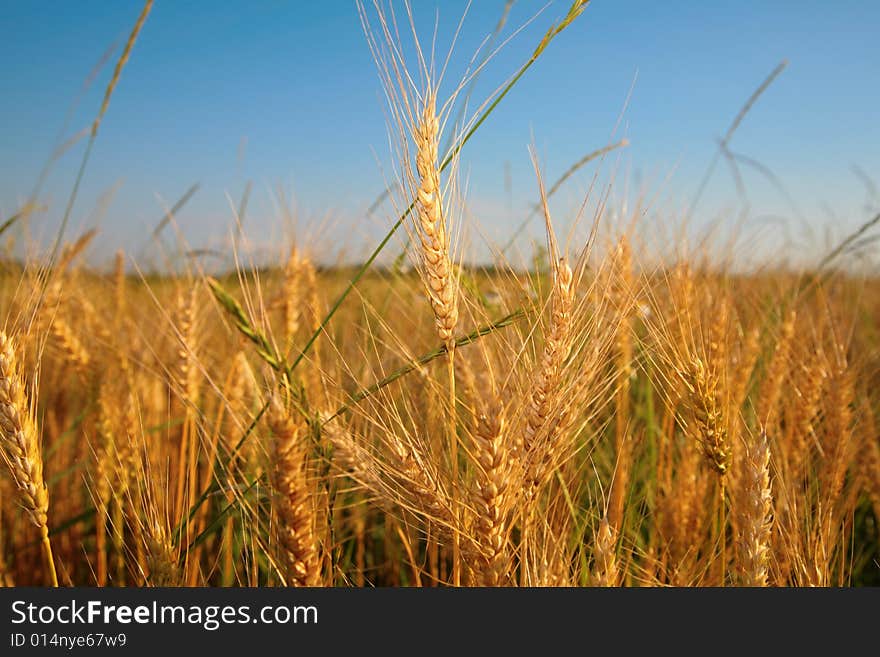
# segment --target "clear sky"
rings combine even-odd
[[[595,0],[573,26],[556,40],[466,148],[461,158],[470,207],[491,239],[503,240],[534,200],[536,186],[527,149],[533,138],[548,180],[553,180],[583,154],[625,135],[632,143],[625,153],[604,162],[605,180],[616,170],[617,195],[640,188],[670,213],[690,201],[724,131],[748,95],[784,57],[791,64],[751,111],[730,146],[772,170],[796,202],[795,207],[756,169],[743,165],[752,221],[782,215],[798,233],[801,218],[817,231],[838,234],[866,220],[870,198],[854,164],[880,185],[880,4],[874,0],[697,2],[680,0]],[[136,45],[104,120],[72,219],[72,233],[96,223],[96,209],[111,190],[95,254],[105,258],[118,244],[134,251],[143,246],[162,215],[162,201],[170,205],[197,181],[202,187],[178,217],[187,240],[193,248],[213,244],[229,230],[232,218],[227,193],[236,205],[248,180],[255,184],[246,229],[255,242],[271,244],[281,232],[276,190],[283,189],[297,213],[299,230],[357,254],[393,220],[389,209],[365,220],[364,211],[382,189],[390,160],[385,101],[354,2],[215,2],[158,0]],[[117,49],[77,104],[65,138],[91,123],[119,53],[142,6],[138,0],[33,2],[0,3],[3,62],[0,79],[0,219],[9,216],[28,197],[90,72],[114,42]],[[550,24],[566,13],[568,2],[515,1],[503,36],[508,36],[542,10],[541,14],[503,47],[480,77],[473,99],[482,100],[524,62]],[[469,10],[446,77],[454,81],[499,19],[505,0],[475,0]],[[86,143],[82,140],[55,165],[42,194],[50,210],[34,219],[33,232],[50,236],[58,223]],[[435,18],[439,21],[437,51],[444,55],[466,2],[415,0],[413,7],[421,37],[428,41]],[[720,166],[699,206],[706,219],[737,209],[737,191],[727,168]],[[577,205],[596,170],[588,167],[559,194],[559,213]],[[614,129],[631,86],[633,93],[616,134]],[[506,192],[505,171],[509,170],[513,194]]]

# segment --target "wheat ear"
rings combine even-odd
[[[570,351],[570,340],[571,316],[574,299],[572,270],[564,258],[560,258],[555,269],[552,296],[552,311],[549,329],[546,335],[540,364],[533,378],[522,444],[524,454],[527,458],[534,459],[539,447],[537,443],[538,434],[547,422],[555,401],[562,366]],[[532,472],[532,483],[537,483],[538,472]]]
[[[315,520],[314,497],[310,490],[307,465],[307,452],[303,445],[303,426],[296,424],[277,398],[272,399],[267,422],[275,437],[273,457],[273,483],[276,495],[276,508],[279,518],[278,537],[283,556],[285,573],[288,585],[303,586],[317,586],[320,581],[320,561],[315,531]]]
[[[766,433],[763,430],[757,439],[747,439],[740,462],[741,466],[736,501],[739,533],[738,556],[743,585],[757,587],[767,586],[772,522],[771,517],[772,500],[770,480],[770,449]]]
[[[782,390],[782,384],[789,370],[791,347],[795,332],[796,314],[793,309],[788,314],[782,324],[780,334],[766,372],[765,379],[760,391],[760,397],[757,410],[760,421],[768,424],[777,420],[778,405]]]
[[[551,454],[547,451],[542,454],[537,443],[538,433],[547,423],[557,396],[561,369],[571,350],[571,341],[570,337],[574,302],[574,276],[566,258],[560,255],[547,200],[547,196],[536,155],[532,150],[532,162],[536,174],[545,222],[549,251],[554,260],[553,275],[553,286],[551,294],[552,313],[549,328],[546,334],[541,362],[533,377],[521,448],[529,488],[534,489],[540,482],[545,465]],[[554,435],[545,437],[545,447],[552,450]],[[564,418],[560,418],[551,429],[551,433],[558,432]]]
[[[21,504],[32,521],[39,529],[47,567],[52,585],[57,587],[58,583],[48,530],[48,492],[43,476],[43,464],[35,420],[26,398],[23,379],[12,341],[4,332],[0,330],[0,447],[3,459],[9,468],[14,482],[18,490]]]
[[[722,477],[726,474],[730,464],[731,453],[722,406],[719,402],[719,377],[715,368],[708,368],[699,357],[693,357],[686,378],[690,394],[690,400],[700,437],[699,440],[704,454],[715,471]]]
[[[288,258],[285,268],[282,286],[282,309],[285,340],[285,347],[289,348],[292,344],[300,324],[301,310],[301,261],[297,249],[293,247]]]
[[[134,45],[143,26],[152,8],[153,0],[147,0],[129,37],[114,70],[113,76],[105,92],[101,107],[97,116],[92,125],[91,132],[93,138],[96,135],[101,122],[108,108],[111,97],[119,81],[123,69],[127,63]]]
[[[810,452],[811,446],[810,442],[821,406],[823,392],[828,374],[828,367],[820,351],[812,362],[799,365],[796,370],[798,375],[794,391],[794,403],[792,407],[793,422],[791,422],[790,439],[787,443],[789,472],[789,476],[796,477],[801,475],[802,467]]]
[[[507,518],[506,499],[510,476],[510,464],[506,441],[504,412],[498,403],[494,403],[479,417],[474,436],[474,457],[477,462],[477,475],[472,497],[477,514],[475,532],[482,556],[482,560],[477,569],[481,585],[497,586],[503,582],[509,569],[509,558],[506,550],[507,534]]]
[[[108,516],[113,489],[113,462],[116,457],[114,435],[115,428],[113,424],[107,383],[102,382],[98,395],[98,410],[97,433],[99,441],[96,450],[95,488],[96,526],[95,548],[96,552],[96,584],[100,587],[105,586],[107,581],[107,530]]]
[[[65,354],[67,361],[72,364],[77,374],[84,383],[88,380],[88,370],[91,358],[88,351],[73,331],[69,324],[62,317],[56,317],[52,323],[51,328],[52,332],[58,341]]]
[[[609,524],[607,517],[603,517],[601,521],[596,535],[594,547],[594,561],[593,584],[598,587],[613,587],[618,585],[619,573],[616,558],[617,531]]]
[[[156,519],[148,519],[145,525],[145,539],[147,551],[147,559],[148,575],[146,580],[149,585],[159,587],[165,587],[180,586],[182,582],[182,577],[175,554],[174,546],[168,531],[163,523]]]
[[[449,253],[449,238],[444,216],[438,162],[439,120],[436,111],[436,94],[430,87],[426,93],[423,108],[418,123],[413,129],[416,148],[416,164],[418,183],[416,208],[422,260],[430,302],[434,313],[436,328],[439,336],[450,352],[454,347],[454,332],[458,319],[457,286]]]
[[[631,298],[633,293],[632,255],[627,235],[622,235],[614,252],[614,278],[612,282],[613,300],[616,312],[615,345],[614,355],[617,384],[615,395],[615,450],[616,466],[610,493],[609,509],[606,514],[615,527],[622,526],[624,498],[629,479],[632,448],[632,439],[629,435],[631,383],[633,376],[633,318]]]

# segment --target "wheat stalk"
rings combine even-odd
[[[457,490],[458,470],[458,441],[456,411],[454,356],[455,342],[454,332],[458,321],[458,283],[450,257],[449,237],[442,197],[438,151],[440,134],[440,122],[436,110],[436,90],[429,85],[425,91],[421,112],[417,122],[413,127],[413,137],[416,149],[416,174],[418,183],[416,195],[416,221],[421,250],[421,259],[428,295],[435,319],[435,328],[448,353],[447,363],[449,402],[449,450],[452,467],[453,491]],[[458,586],[461,580],[460,539],[456,528],[453,539],[453,585]],[[457,497],[452,504],[457,506]]]

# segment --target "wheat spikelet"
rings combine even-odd
[[[279,517],[277,532],[282,553],[284,573],[289,586],[317,586],[320,582],[320,561],[316,536],[316,511],[308,477],[307,452],[303,444],[303,427],[296,424],[283,407],[278,399],[274,398],[269,409],[268,424],[275,437],[272,464],[273,483],[276,495],[276,510]]]
[[[757,439],[746,439],[740,460],[740,474],[737,481],[738,489],[735,499],[738,521],[739,535],[737,555],[743,584],[747,586],[760,587],[767,586],[770,554],[771,517],[772,501],[770,479],[770,449],[766,433],[762,431]]]

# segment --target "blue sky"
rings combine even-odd
[[[730,147],[772,169],[796,201],[796,209],[756,170],[743,168],[752,220],[781,215],[799,231],[801,218],[815,231],[840,234],[867,218],[867,187],[852,170],[855,164],[880,184],[879,41],[880,3],[865,0],[702,3],[687,1],[597,0],[550,47],[464,150],[461,165],[470,209],[490,239],[502,241],[533,201],[536,188],[527,148],[533,138],[549,182],[575,160],[610,140],[629,90],[634,90],[615,137],[628,136],[632,146],[603,165],[603,180],[615,179],[615,198],[643,189],[661,212],[679,212],[692,197],[723,133],[745,99],[782,58],[791,64],[747,116]],[[393,220],[388,210],[366,220],[363,211],[383,188],[390,161],[385,102],[354,2],[169,2],[157,1],[106,114],[72,219],[72,232],[94,225],[101,196],[116,190],[102,217],[95,257],[106,257],[117,246],[138,250],[162,215],[161,198],[170,205],[197,181],[202,188],[178,217],[187,240],[194,248],[216,243],[229,229],[232,216],[226,194],[237,204],[248,180],[254,184],[246,230],[257,243],[273,244],[281,234],[281,216],[273,199],[281,188],[296,208],[298,230],[357,255]],[[77,105],[66,137],[91,123],[118,54],[140,10],[140,1],[6,3],[0,7],[4,62],[0,76],[0,219],[14,212],[28,195],[57,139],[67,113],[97,62],[115,41],[117,50]],[[566,13],[568,2],[515,2],[504,33],[506,37],[541,12],[500,51],[483,72],[473,97],[480,101],[517,69],[552,22]],[[499,18],[505,0],[476,0],[467,14],[446,78],[455,81]],[[85,145],[83,140],[55,165],[42,195],[49,209],[34,220],[32,233],[51,236],[59,221]],[[416,1],[412,4],[421,38],[428,40],[438,19],[437,53],[444,55],[467,3]],[[700,222],[735,213],[738,194],[727,169],[720,165],[700,205]],[[563,219],[584,195],[596,169],[588,167],[560,193],[554,208]],[[505,190],[505,169],[510,171],[512,195]]]

